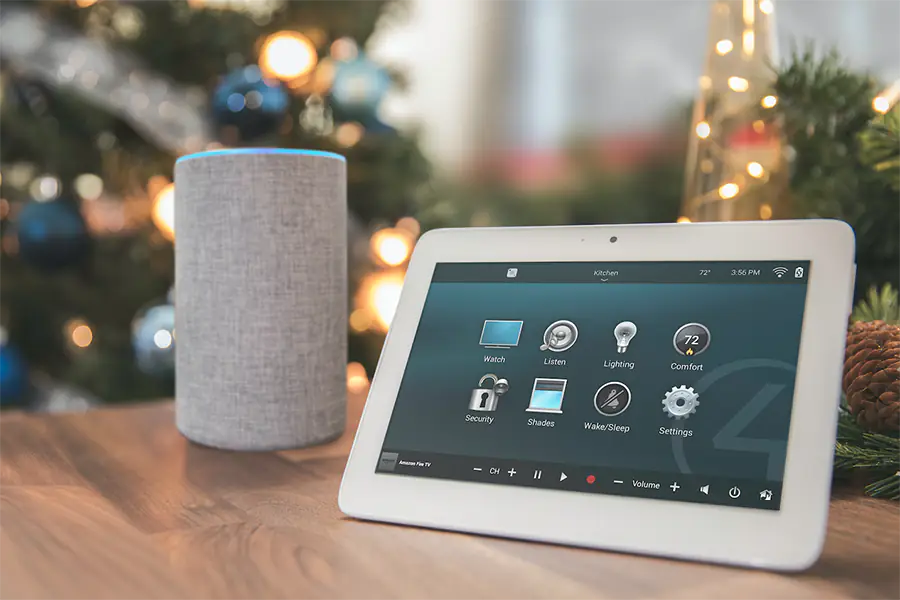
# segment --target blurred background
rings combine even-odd
[[[63,1],[1,3],[0,16],[0,404],[35,411],[81,410],[96,405],[171,396],[174,388],[173,244],[175,240],[173,166],[178,156],[207,149],[249,146],[319,148],[348,156],[350,298],[348,390],[365,391],[396,306],[408,257],[422,231],[439,226],[677,222],[825,217],[845,219],[857,230],[858,295],[875,284],[898,283],[900,244],[900,36],[900,2],[854,0],[526,1],[432,0],[337,2],[266,0]]]

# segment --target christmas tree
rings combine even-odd
[[[400,134],[378,118],[377,107],[395,77],[366,57],[364,48],[387,4],[380,1],[343,2],[203,0],[144,2],[77,0],[73,2],[4,2],[0,11],[2,66],[0,185],[2,228],[2,354],[0,358],[0,400],[5,404],[52,405],[62,388],[112,402],[171,395],[176,334],[172,329],[173,239],[178,236],[171,209],[177,198],[171,184],[174,160],[189,152],[223,147],[268,146],[324,149],[347,155],[352,304],[350,359],[374,366],[393,295],[419,226],[407,216],[430,171],[414,137]],[[351,380],[365,382],[365,368],[354,363]]]

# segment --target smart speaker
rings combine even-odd
[[[345,427],[347,341],[347,247],[346,166],[343,156],[320,151],[250,148],[209,151],[180,157],[175,166],[175,254],[176,424],[185,437],[202,445],[239,450],[264,450],[306,446],[339,436]]]

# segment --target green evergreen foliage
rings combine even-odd
[[[876,497],[883,497],[900,500],[900,439],[896,436],[867,432],[862,429],[844,404],[840,409],[837,439],[835,449],[834,470],[839,476],[851,471],[857,472],[862,471],[872,480],[864,489],[867,494]]]
[[[859,301],[854,308],[851,318],[852,322],[862,321],[866,322],[880,320],[893,325],[900,325],[900,299],[898,299],[898,291],[892,288],[890,284],[886,284],[879,289],[873,285],[869,290],[865,298]]]
[[[132,319],[143,306],[164,300],[173,280],[173,249],[148,220],[136,230],[94,237],[91,257],[82,266],[59,273],[43,273],[22,261],[21,256],[2,252],[2,324],[33,370],[84,389],[109,402],[173,395],[172,380],[143,374],[135,363],[131,340]],[[263,17],[213,2],[192,7],[184,0],[137,2],[106,0],[81,9],[73,2],[4,2],[3,9],[21,9],[106,42],[113,50],[133,53],[146,69],[194,89],[200,98],[209,97],[219,78],[240,66],[256,63],[259,41],[270,33],[286,29],[319,33],[319,57],[327,56],[332,39],[351,37],[362,47],[389,2],[372,0],[333,2],[298,0],[280,3],[271,15]],[[61,179],[64,198],[74,201],[73,181],[80,173],[100,174],[111,198],[144,194],[150,176],[172,176],[175,156],[149,142],[124,121],[76,95],[71,88],[51,86],[3,66],[0,162],[4,170],[2,195],[11,205],[10,217],[2,222],[4,235],[14,230],[17,210],[28,201],[28,190],[10,186],[8,166],[27,163],[34,166],[34,175],[51,174]],[[366,135],[350,149],[339,147],[332,136],[316,136],[298,125],[306,94],[293,95],[284,127],[243,145],[309,148],[335,151],[348,156],[348,202],[360,235],[411,213],[430,175],[430,166],[420,151],[416,137],[380,130]],[[383,339],[379,334],[351,335],[350,357],[373,368]],[[73,350],[64,330],[66,321],[81,317],[93,328],[93,344],[83,351]],[[116,12],[123,8],[140,12],[140,34],[123,36],[115,31]],[[351,290],[358,279],[371,265],[351,264]],[[97,142],[102,138],[115,141],[111,148]]]
[[[884,172],[890,172],[890,164],[880,171],[872,165],[881,163],[881,151],[875,149],[890,146],[888,126],[882,130],[872,106],[873,99],[881,90],[881,84],[868,74],[850,68],[836,50],[820,54],[811,44],[801,48],[794,48],[788,61],[779,69],[771,92],[778,97],[778,104],[773,110],[780,121],[787,141],[794,154],[789,183],[795,217],[825,217],[845,220],[855,229],[857,243],[858,289],[865,289],[874,284],[890,282],[897,288],[900,275],[900,205],[896,189],[886,184]]]

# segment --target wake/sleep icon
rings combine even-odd
[[[622,413],[629,407],[631,400],[631,394],[630,390],[624,383],[618,382],[609,382],[600,387],[595,394],[594,401],[594,405],[597,411],[601,414],[608,417],[613,417]]]

